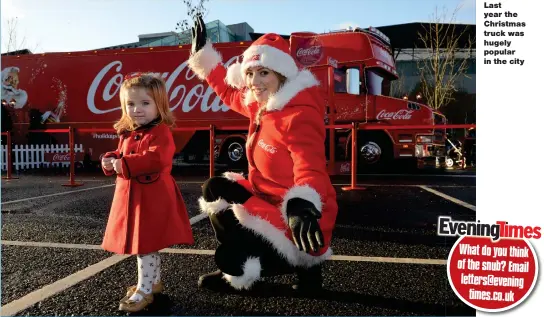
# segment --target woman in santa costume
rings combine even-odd
[[[266,34],[254,42],[243,54],[243,61],[224,68],[220,54],[206,38],[205,26],[201,17],[197,17],[193,31],[192,53],[188,65],[200,79],[205,80],[231,109],[249,118],[250,124],[246,146],[249,169],[248,179],[237,173],[228,173],[207,180],[203,186],[203,195],[199,200],[202,211],[208,213],[217,238],[220,244],[215,253],[215,261],[219,270],[200,277],[199,286],[207,288],[229,285],[237,289],[249,289],[261,277],[297,272],[298,282],[293,288],[301,290],[319,290],[322,286],[321,264],[332,254],[330,244],[337,213],[336,194],[326,170],[324,113],[325,105],[318,91],[318,81],[309,70],[299,70],[290,54],[288,42],[276,34]]]

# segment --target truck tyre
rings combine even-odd
[[[357,144],[358,152],[357,171],[358,173],[379,172],[385,172],[392,167],[393,159],[393,150],[392,143],[388,136],[382,133],[360,132],[358,136]],[[351,144],[347,145],[351,147]],[[349,157],[351,158],[351,152]]]
[[[222,147],[220,157],[220,162],[227,165],[230,169],[232,168],[237,169],[246,168],[248,163],[247,162],[246,152],[245,145],[245,140],[241,138],[231,138],[233,139],[228,139]]]

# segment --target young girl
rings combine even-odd
[[[137,254],[138,284],[128,288],[127,294],[120,302],[119,309],[129,312],[138,312],[153,302],[153,294],[161,292],[163,288],[160,272],[160,257],[158,251],[175,244],[194,244],[192,230],[184,202],[179,189],[171,174],[172,161],[175,150],[175,146],[170,129],[175,121],[170,109],[165,84],[161,79],[149,74],[136,74],[124,80],[120,92],[122,117],[114,126],[120,137],[119,145],[116,151],[106,153],[101,161],[105,175],[117,174],[116,189],[102,246],[105,250],[120,254]]]

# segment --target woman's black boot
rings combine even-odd
[[[201,288],[212,289],[216,290],[217,289],[222,289],[229,288],[229,285],[227,283],[223,278],[223,273],[219,270],[217,270],[217,271],[206,274],[203,275],[199,277],[198,283],[198,287]]]

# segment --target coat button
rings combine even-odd
[[[136,135],[135,135],[134,139],[137,140],[139,140],[141,138],[139,134],[138,134]]]
[[[131,154],[135,154],[135,151],[133,150],[129,153]]]

